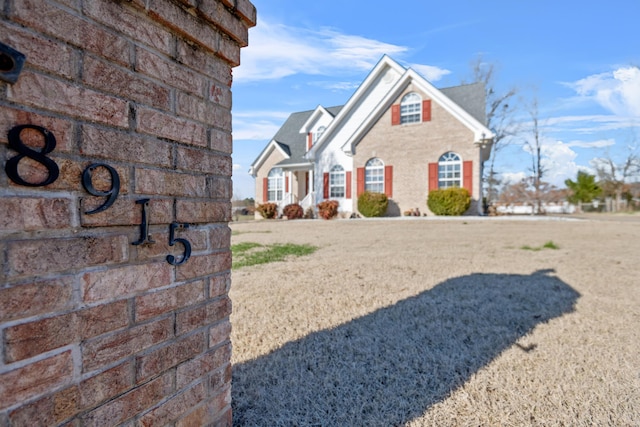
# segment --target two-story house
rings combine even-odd
[[[357,197],[364,191],[384,192],[390,200],[387,216],[396,216],[407,210],[418,208],[423,212],[428,212],[426,201],[430,190],[455,186],[467,188],[472,196],[472,204],[467,214],[480,214],[482,209],[482,166],[488,156],[493,134],[485,125],[486,119],[484,86],[480,83],[459,86],[439,90],[412,69],[403,67],[385,54],[344,106],[327,107],[319,106],[312,110],[292,113],[253,163],[249,171],[256,179],[256,203],[274,202],[282,207],[290,203],[300,203],[305,209],[327,199],[337,200],[344,215],[357,211]]]

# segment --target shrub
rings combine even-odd
[[[449,188],[435,190],[430,192],[427,201],[428,208],[436,215],[454,216],[461,215],[468,209],[471,203],[471,198],[468,191],[466,189],[457,187],[453,187]]]
[[[278,207],[276,203],[265,203],[263,204],[259,204],[256,209],[261,215],[263,218],[268,219],[273,219],[277,217],[278,209]]]
[[[388,206],[388,198],[386,194],[366,191],[358,197],[358,210],[364,217],[379,217],[384,215]]]
[[[321,202],[317,205],[319,212],[319,216],[326,220],[334,218],[338,214],[338,210],[339,202],[335,200],[326,200]]]
[[[284,207],[283,210],[283,215],[287,217],[287,219],[293,220],[294,219],[299,219],[303,217],[304,215],[304,211],[300,204],[294,203],[293,204],[289,204]]]

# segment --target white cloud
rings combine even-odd
[[[578,81],[570,85],[580,96],[592,99],[605,108],[617,115],[627,117],[640,117],[640,68],[636,67],[623,67],[610,72],[592,75]]]
[[[268,140],[274,136],[281,126],[282,122],[277,123],[273,121],[263,120],[259,119],[260,116],[256,116],[256,120],[239,120],[234,117],[233,122],[233,140]]]
[[[244,110],[240,111],[232,110],[233,118],[249,118],[253,119],[257,118],[279,120],[284,121],[292,113],[284,111],[262,110]]]
[[[575,151],[571,149],[571,145],[555,140],[548,138],[543,138],[541,146],[541,160],[543,172],[542,180],[562,188],[566,178],[574,178],[581,167],[575,161],[578,155]],[[524,162],[525,165],[531,165],[531,146],[524,144],[522,148],[528,158]],[[528,167],[526,174],[531,175],[530,166]]]
[[[519,182],[528,177],[527,173],[521,171],[519,172],[503,172],[501,175],[501,179],[504,184],[511,184]]]
[[[251,30],[249,47],[243,49],[242,64],[234,70],[234,82],[239,83],[243,82],[276,79],[296,74],[335,75],[335,71],[350,70],[364,71],[371,69],[384,53],[392,55],[407,51],[406,47],[386,43],[354,35],[342,34],[334,30],[328,29],[313,30],[270,23],[260,19],[257,26]]]
[[[565,143],[565,146],[569,147],[588,148],[600,148],[607,147],[615,145],[615,139],[600,139],[602,140],[591,141],[587,141],[575,140]]]
[[[432,83],[439,80],[446,75],[451,74],[450,70],[440,68],[435,66],[418,64],[413,64],[409,66]]]
[[[577,153],[571,149],[569,145],[557,140],[555,143],[543,144],[541,150],[543,158],[544,156],[543,165],[544,170],[543,180],[560,187],[564,186],[564,181],[568,178],[574,178],[579,168],[575,161],[577,157]]]
[[[314,86],[333,91],[355,91],[361,82],[337,81],[338,82],[324,81],[314,81],[309,83],[310,86]]]
[[[318,29],[308,29],[273,23],[259,19],[258,25],[250,33],[250,44],[242,53],[241,65],[234,70],[234,83],[277,79],[297,74],[320,75],[334,76],[351,72],[369,71],[379,61],[384,53],[392,57],[400,56],[408,51],[407,47],[392,44],[360,36],[341,33],[333,29],[324,28]],[[417,65],[415,69],[431,80],[436,80],[450,71],[424,65]]]
[[[232,168],[235,172],[235,170],[239,170],[243,168],[242,165],[238,164],[239,163],[234,163],[232,166]]]
[[[557,134],[562,133],[570,135],[582,134],[583,135],[590,135],[601,134],[595,138],[601,137],[603,132],[605,136],[618,131],[623,131],[627,129],[634,129],[638,128],[640,121],[638,118],[618,116],[611,114],[607,115],[583,115],[559,116],[545,119],[540,128],[547,134]]]
[[[274,111],[265,110],[263,111],[254,111],[250,110],[236,111],[232,111],[233,129],[233,136],[234,140],[270,140],[280,128],[285,120],[289,117],[290,112]]]

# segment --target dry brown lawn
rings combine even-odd
[[[313,244],[320,247],[313,255],[232,271],[233,372],[232,402],[236,426],[640,426],[640,284],[638,260],[640,253],[640,216],[595,217],[577,220],[529,220],[460,218],[452,220],[423,219],[308,221],[261,221],[232,224],[232,242]],[[523,245],[537,248],[552,240],[560,249],[524,250]]]

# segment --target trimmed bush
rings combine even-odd
[[[335,200],[326,200],[321,202],[317,205],[319,212],[319,216],[323,218],[328,220],[334,218],[338,213],[339,202]]]
[[[276,203],[265,203],[263,204],[259,204],[256,209],[264,219],[273,219],[277,217],[278,211],[278,207]]]
[[[386,194],[366,191],[358,197],[358,210],[364,217],[380,217],[384,215],[388,206],[388,198]]]
[[[287,217],[287,219],[293,220],[294,219],[299,219],[303,217],[304,215],[304,211],[300,204],[294,203],[295,204],[290,204],[286,205],[283,209],[283,215]]]
[[[452,216],[462,215],[469,207],[471,203],[471,198],[468,191],[466,189],[457,187],[450,187],[450,188],[434,190],[430,192],[427,201],[427,206],[435,215]]]

